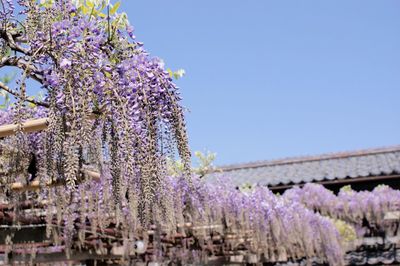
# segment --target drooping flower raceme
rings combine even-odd
[[[285,191],[283,197],[289,200],[301,203],[310,209],[321,213],[322,215],[342,220],[355,226],[361,236],[366,233],[374,235],[384,233],[389,236],[399,234],[400,232],[391,226],[389,221],[385,220],[385,215],[391,212],[396,212],[400,211],[400,191],[396,190],[384,185],[376,187],[373,191],[363,191],[357,192],[346,187],[342,189],[337,196],[319,184],[307,184],[302,188],[296,187]]]
[[[27,99],[25,85],[28,77],[39,81],[46,93],[43,105],[48,107],[47,114],[49,118],[48,129],[42,143],[45,154],[39,158],[40,178],[44,182],[64,181],[69,188],[73,190],[83,177],[81,172],[85,166],[90,165],[100,171],[102,176],[111,175],[115,207],[121,210],[134,201],[139,201],[136,212],[140,214],[140,224],[146,227],[153,222],[152,213],[161,206],[165,196],[161,188],[165,174],[165,161],[168,156],[174,156],[175,146],[186,165],[186,177],[190,178],[189,162],[190,158],[179,92],[160,60],[152,57],[142,48],[142,44],[134,40],[131,27],[128,23],[122,24],[123,18],[112,9],[107,16],[101,11],[106,7],[90,1],[76,5],[70,1],[44,1],[40,6],[31,1],[19,1],[25,15],[24,22],[16,23],[10,19],[14,7],[6,1],[2,5],[6,6],[3,24],[4,44],[18,55],[3,58],[4,65],[13,65],[21,68],[24,72],[19,80],[20,87],[15,93],[21,101]],[[16,109],[19,113],[25,106],[21,103]],[[27,119],[22,115],[15,118],[20,121]],[[18,30],[20,25],[24,26],[23,31]],[[128,195],[135,195],[132,200]]]

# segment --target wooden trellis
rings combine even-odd
[[[21,242],[12,244],[12,258],[8,258],[9,263],[22,263],[26,262],[45,263],[60,261],[100,261],[104,260],[119,261],[123,256],[123,249],[112,241],[122,240],[117,229],[111,228],[95,232],[87,232],[84,244],[96,252],[73,250],[71,255],[67,257],[63,246],[57,247],[61,250],[52,251],[51,241],[45,238],[41,239],[34,239],[38,232],[42,234],[39,238],[45,234],[43,230],[46,225],[44,219],[39,217],[33,218],[15,217],[13,211],[14,205],[8,204],[0,204],[0,222],[13,223],[17,220],[19,225],[0,225],[0,241],[4,239],[7,234],[11,233],[15,236],[23,236]],[[191,223],[177,225],[179,229],[185,230],[172,236],[160,235],[158,239],[166,253],[172,254],[176,249],[196,250],[203,249],[209,255],[207,259],[207,265],[221,265],[221,263],[250,262],[263,260],[254,254],[249,254],[241,248],[244,244],[251,245],[251,232],[244,233],[231,232],[222,236],[219,232],[223,229],[222,225],[195,226]],[[35,132],[45,130],[48,125],[48,118],[28,120],[21,125],[13,124],[0,126],[0,138],[13,135],[19,130],[25,133]],[[145,233],[148,237],[143,251],[130,254],[130,258],[137,263],[154,259],[154,248],[153,243],[156,231],[150,230]],[[45,183],[35,180],[27,184],[16,182],[9,185],[12,191],[17,192],[40,190],[40,188],[66,185],[62,182]],[[46,202],[25,201],[18,203],[19,210],[39,211],[46,207]],[[100,173],[82,168],[82,173],[91,180],[100,181]],[[6,251],[7,245],[0,242],[0,254]],[[36,255],[29,255],[32,249],[39,251]],[[210,232],[205,235],[205,231]]]
[[[0,127],[0,138],[9,136],[14,135],[16,131],[20,128],[21,128],[22,132],[28,133],[33,132],[44,130],[47,128],[48,124],[48,119],[46,118],[39,118],[41,119],[36,119],[25,121],[27,122],[22,123],[22,125],[14,124],[9,124],[1,126]]]
[[[48,125],[48,118],[41,118],[39,119],[35,119],[29,120],[25,122],[21,125],[15,124],[9,124],[0,126],[0,138],[2,138],[14,135],[19,129],[25,133],[30,133],[45,130]],[[37,179],[28,184],[24,184],[20,182],[15,182],[10,184],[10,188],[14,191],[25,192],[23,191],[37,190],[43,187],[47,187],[60,186],[65,184],[59,181],[46,183],[41,183]],[[82,169],[82,173],[90,179],[97,181],[101,180],[100,179],[100,173],[90,170]],[[88,117],[92,119],[96,116],[94,114]]]
[[[143,233],[146,237],[131,244],[140,247],[130,254],[126,255],[122,246],[123,239],[121,233],[115,228],[108,228],[94,232],[90,230],[85,231],[84,248],[75,246],[67,257],[64,244],[54,247],[52,241],[45,237],[46,222],[41,216],[34,217],[16,216],[14,212],[15,204],[3,203],[0,207],[0,263],[2,254],[7,254],[7,249],[12,249],[12,256],[7,258],[10,264],[19,264],[34,263],[39,265],[60,262],[85,262],[89,265],[96,261],[100,266],[102,262],[120,263],[123,258],[129,260],[132,265],[148,265],[144,262],[157,261],[157,257],[155,245],[161,246],[167,260],[173,261],[174,252],[181,250],[200,251],[208,257],[204,261],[203,265],[242,264],[246,263],[279,262],[285,262],[289,259],[301,261],[305,259],[305,254],[282,254],[273,261],[267,259],[260,253],[251,249],[254,240],[252,231],[242,232],[233,231],[221,224],[207,225],[202,226],[190,223],[178,224],[178,231],[175,235],[169,236],[155,230],[149,230]],[[19,130],[26,133],[36,132],[46,129],[48,124],[47,118],[41,118],[27,121],[21,125],[12,124],[0,126],[0,137],[5,137],[13,135]],[[51,183],[41,183],[37,179],[27,184],[16,182],[8,185],[13,192],[21,192],[39,190],[46,187],[61,186],[66,184],[59,181]],[[17,203],[20,211],[39,212],[48,206],[46,201],[38,202],[30,200]],[[86,169],[81,169],[87,180],[100,181],[100,173]],[[396,245],[400,247],[400,240],[397,236],[388,242],[395,245],[393,253],[397,252]],[[4,241],[11,233],[16,241],[10,246]],[[346,261],[350,263],[357,256],[350,252],[346,256]],[[51,226],[61,230],[55,221]],[[75,226],[82,229],[83,225],[77,223]],[[306,258],[318,262],[318,258]],[[36,250],[31,256],[31,250]],[[365,244],[355,243],[359,246]]]

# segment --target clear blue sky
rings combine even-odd
[[[276,1],[203,0],[199,1],[177,0],[152,0],[140,1],[124,0],[120,10],[128,13],[131,23],[136,27],[136,36],[152,54],[162,58],[171,69],[184,68],[188,74],[178,83],[182,90],[185,106],[191,110],[187,115],[190,143],[193,150],[210,150],[218,153],[217,164],[223,164],[376,147],[400,143],[400,0],[373,1],[369,0]]]

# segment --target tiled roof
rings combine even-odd
[[[205,175],[205,179],[212,180],[218,175],[228,176],[234,184],[239,186],[245,183],[273,186],[289,184],[296,184],[319,181],[374,176],[400,174],[400,145],[390,147],[349,152],[336,153],[313,156],[290,158],[278,160],[264,161],[220,167],[223,173],[216,172]]]

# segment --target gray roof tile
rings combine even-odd
[[[223,173],[209,173],[204,177],[208,180],[213,180],[216,176],[221,175],[229,177],[235,185],[241,185],[245,183],[275,186],[281,184],[286,184],[338,179],[385,175],[396,174],[400,174],[400,145],[391,147],[332,154],[328,154],[317,156],[300,157],[278,160],[257,162],[253,163],[233,165],[222,167]]]

